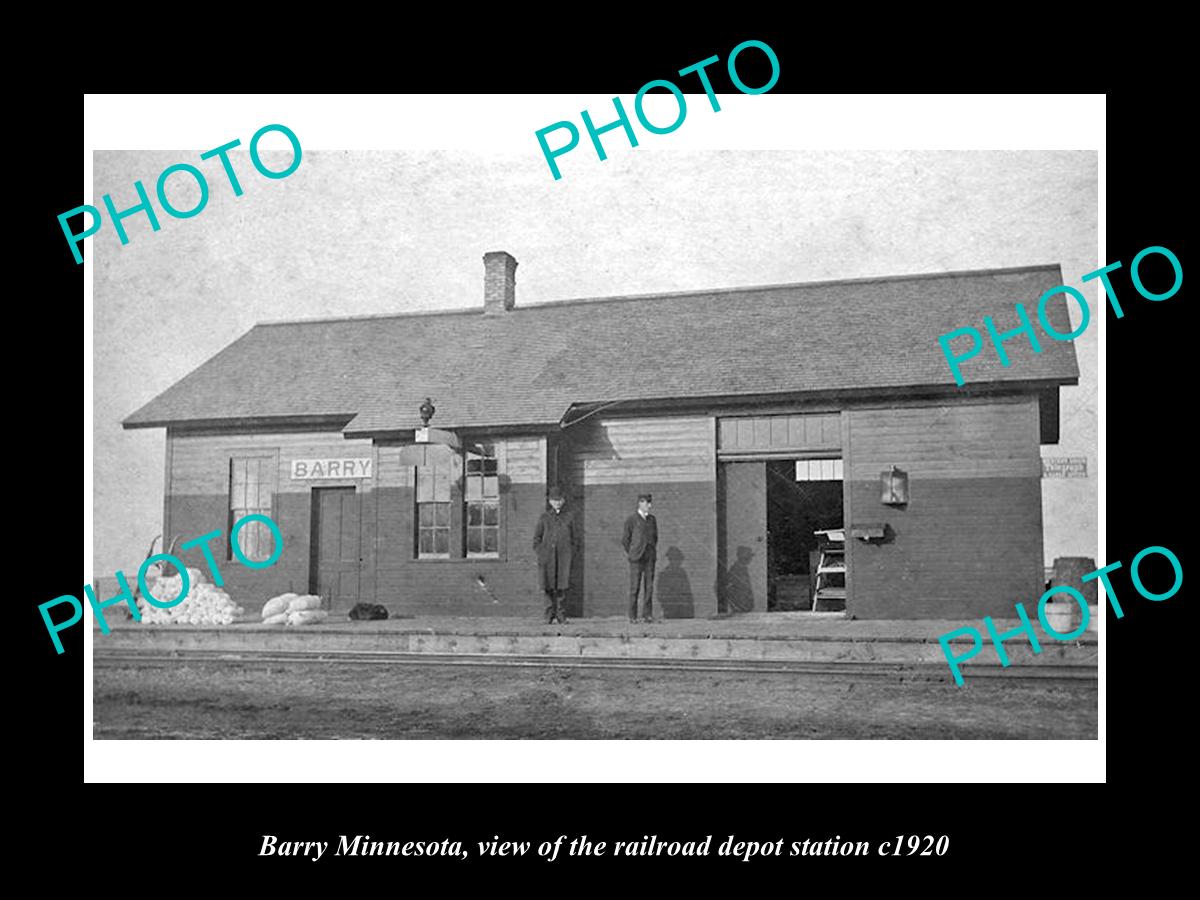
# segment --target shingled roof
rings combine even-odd
[[[427,395],[435,399],[439,427],[554,425],[573,404],[897,388],[955,387],[937,337],[963,325],[983,329],[983,316],[991,315],[1000,331],[1017,327],[1014,303],[1022,302],[1033,319],[1040,294],[1063,283],[1059,265],[1024,268],[745,288],[531,305],[493,314],[475,310],[259,324],[122,422],[126,428],[283,417],[346,417],[345,432],[364,434],[413,429],[416,410]],[[1042,352],[1034,355],[1024,335],[1005,343],[1011,366],[1002,368],[991,346],[961,367],[968,385],[1016,383],[1075,384],[1079,378],[1073,344],[1051,340],[1039,332]],[[1061,333],[1071,332],[1065,303],[1059,298],[1047,306],[1051,324]]]

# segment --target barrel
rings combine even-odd
[[[1085,557],[1059,557],[1054,560],[1052,582],[1054,586],[1066,585],[1080,591],[1090,605],[1096,605],[1098,598],[1097,588],[1098,578],[1086,582],[1082,580],[1083,576],[1096,571],[1097,567],[1093,558]]]

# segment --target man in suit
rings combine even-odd
[[[629,622],[637,622],[637,615],[639,590],[644,583],[644,622],[652,623],[652,604],[657,542],[657,525],[655,517],[651,514],[652,498],[651,494],[639,494],[637,502],[637,511],[625,520],[622,538],[622,544],[629,562]]]
[[[533,541],[533,546],[537,554],[541,587],[546,595],[545,622],[566,624],[565,593],[570,585],[570,574],[574,552],[578,542],[577,528],[572,511],[564,509],[565,496],[562,490],[556,486],[550,489],[548,496],[550,509],[543,512],[536,526]]]

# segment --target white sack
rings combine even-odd
[[[288,611],[293,612],[309,610],[318,610],[321,606],[321,599],[319,596],[310,594],[297,597],[290,602],[288,606]]]
[[[287,624],[290,626],[296,626],[316,624],[325,620],[328,614],[322,610],[312,609],[314,610],[299,610],[290,612],[287,617]]]
[[[267,601],[262,608],[261,615],[263,619],[274,616],[282,612],[286,612],[291,601],[299,595],[289,592],[272,598]]]

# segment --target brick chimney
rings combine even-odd
[[[513,256],[504,251],[487,252],[483,257],[485,268],[485,282],[484,286],[485,314],[501,314],[513,308],[515,303],[515,271],[518,263]]]

